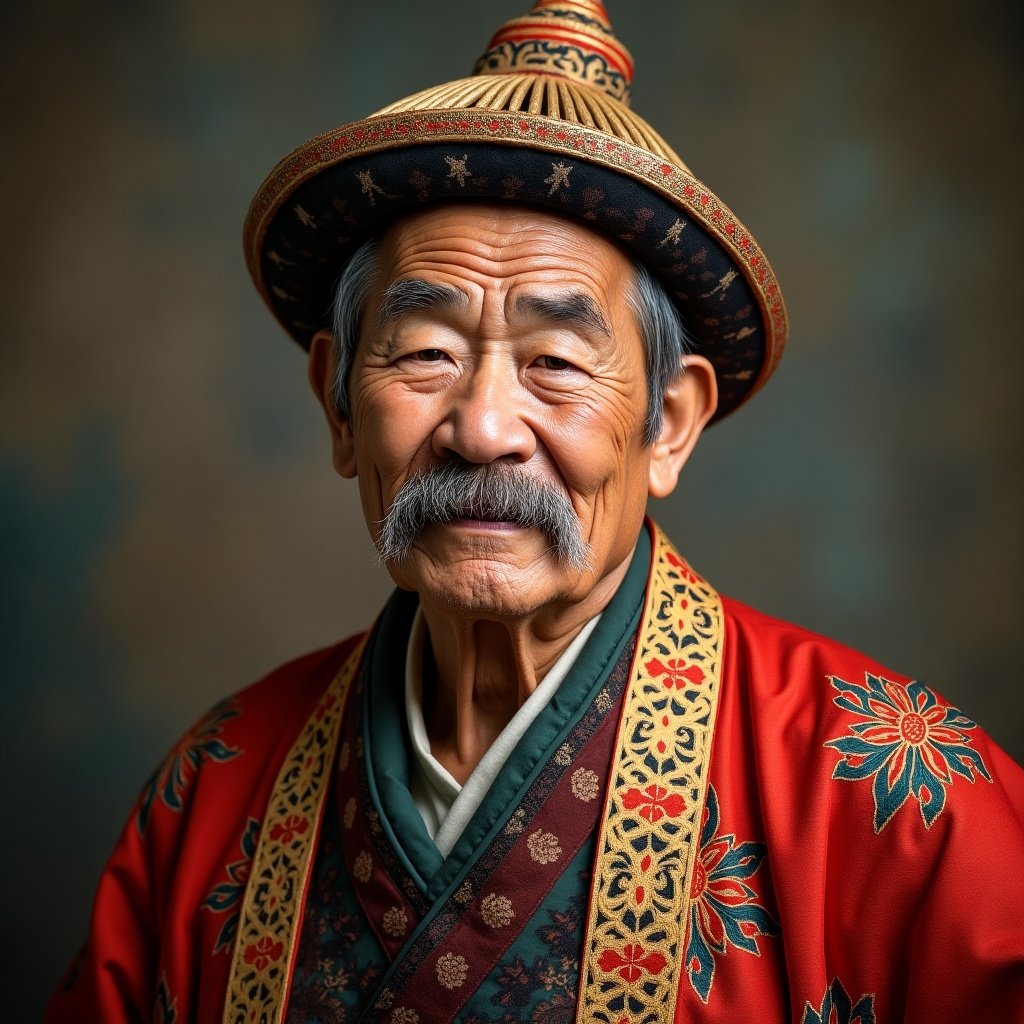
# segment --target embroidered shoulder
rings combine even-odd
[[[180,813],[190,786],[204,762],[222,763],[232,760],[241,753],[241,749],[226,742],[223,735],[225,724],[241,713],[235,699],[229,699],[218,704],[186,733],[173,747],[143,788],[135,815],[135,826],[140,837],[145,834],[155,804],[161,804],[172,813]]]
[[[823,744],[842,754],[833,771],[833,779],[854,782],[871,780],[874,802],[874,830],[879,833],[909,799],[917,802],[925,828],[930,828],[946,806],[946,792],[957,774],[972,783],[980,778],[993,781],[980,753],[972,745],[971,734],[978,726],[956,708],[942,702],[930,688],[919,682],[902,683],[868,672],[863,685],[832,676],[830,682],[837,692],[832,702],[857,718],[848,724],[848,733]]]
[[[286,751],[320,697],[327,689],[338,668],[360,637],[353,637],[336,646],[304,656],[280,667],[258,682],[217,704],[177,741],[143,788],[134,813],[135,830],[139,838],[144,837],[157,809],[179,817],[199,780],[210,770],[220,773],[223,766],[232,763],[233,769],[248,750],[257,755],[244,761],[256,775],[261,773],[263,764],[275,749]]]

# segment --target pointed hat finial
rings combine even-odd
[[[600,0],[536,0],[529,14],[509,20],[496,33],[474,69],[474,75],[497,75],[513,73],[538,74],[561,76],[592,87],[628,105],[633,72],[633,61],[628,51],[615,36],[606,10]]]

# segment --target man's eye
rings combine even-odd
[[[445,358],[445,354],[442,350],[436,349],[424,349],[416,352],[412,354],[412,358],[418,361],[429,362],[441,361]]]
[[[553,370],[562,370],[569,369],[571,365],[568,360],[555,356],[546,355],[540,357],[536,360],[536,364],[542,369]]]

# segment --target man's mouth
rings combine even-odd
[[[495,531],[509,531],[523,529],[522,525],[511,520],[477,517],[461,516],[448,520],[448,525]]]

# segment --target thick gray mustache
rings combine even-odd
[[[538,528],[546,535],[557,558],[580,571],[588,569],[591,551],[582,534],[579,522],[567,497],[551,486],[532,478],[521,471],[504,464],[478,465],[459,459],[453,459],[433,466],[403,483],[383,521],[376,544],[381,562],[400,561],[408,556],[418,535],[430,525],[461,519],[476,519],[511,522],[521,526]]]

